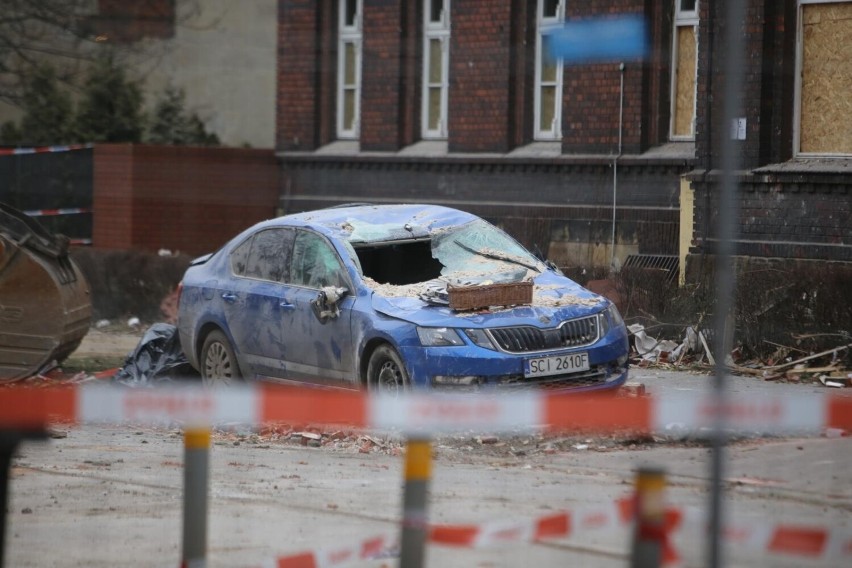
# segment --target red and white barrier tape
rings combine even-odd
[[[0,156],[7,155],[23,155],[45,153],[54,153],[93,148],[93,144],[75,144],[73,145],[62,145],[46,146],[19,148],[0,148]]]
[[[552,513],[533,519],[524,519],[516,521],[498,521],[475,525],[430,525],[428,538],[431,543],[447,546],[470,548],[487,548],[495,546],[529,543],[549,539],[566,537],[591,531],[606,531],[627,527],[631,521],[632,509],[628,500],[621,500],[605,506],[579,508],[574,512],[565,511]],[[360,559],[373,558],[398,548],[398,538],[382,535],[337,548],[303,552],[279,557],[265,564],[265,568],[328,568],[342,566]],[[372,555],[366,555],[364,551],[371,551]]]
[[[430,526],[429,541],[440,545],[470,548],[486,548],[500,545],[530,543],[552,538],[566,538],[572,535],[598,531],[608,531],[627,526],[631,522],[633,513],[630,500],[621,500],[604,506],[579,507],[574,511],[553,512],[537,518],[508,521],[494,521],[478,525],[434,525]]]
[[[604,506],[579,507],[575,510],[550,513],[537,518],[509,521],[494,521],[476,525],[430,525],[429,541],[434,544],[446,546],[478,549],[509,545],[527,544],[544,540],[580,536],[593,532],[609,532],[624,530],[632,525],[634,512],[631,498],[625,498]],[[827,560],[852,560],[852,531],[802,525],[779,524],[775,526],[735,523],[728,524],[722,535],[726,544],[743,547],[762,553],[804,557]],[[385,534],[345,546],[278,557],[263,566],[272,568],[328,568],[342,566],[358,560],[372,558],[397,547],[399,541]],[[666,516],[664,566],[678,565],[680,559],[672,540],[685,523],[703,528],[706,517],[701,510],[694,508],[685,510],[669,508]]]
[[[360,560],[366,560],[397,555],[398,539],[396,535],[388,533],[371,537],[355,543],[330,547],[272,559],[262,564],[262,568],[332,568],[344,566]]]
[[[702,433],[713,427],[716,413],[724,414],[727,430],[746,433],[819,433],[830,427],[852,432],[852,398],[838,394],[822,394],[790,396],[742,395],[719,410],[707,400],[674,395],[640,398],[624,398],[557,394],[535,391],[499,395],[414,392],[400,397],[354,391],[329,391],[258,384],[222,390],[208,390],[198,386],[179,386],[136,390],[100,384],[85,384],[70,388],[42,389],[10,388],[0,389],[0,428],[31,427],[46,424],[53,420],[87,423],[142,423],[157,424],[181,422],[202,426],[231,422],[258,424],[273,422],[343,424],[355,427],[393,429],[405,433],[436,434],[461,431],[515,432],[526,429],[669,432],[673,430]]]
[[[852,530],[841,528],[827,528],[822,526],[787,523],[769,525],[758,522],[747,523],[740,519],[725,523],[721,536],[724,542],[729,545],[748,549],[756,552],[778,555],[804,557],[820,560],[845,560],[852,564]],[[685,523],[700,530],[705,530],[707,517],[705,512],[697,508],[687,508],[684,512]]]
[[[85,214],[93,212],[91,208],[61,208],[59,209],[48,209],[28,210],[24,211],[25,214],[32,217],[59,216],[79,214]]]

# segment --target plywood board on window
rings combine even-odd
[[[842,3],[808,4],[802,6],[802,54],[800,151],[804,153],[829,154],[852,154],[852,1]]]
[[[673,124],[673,136],[693,136],[693,130],[695,106],[696,46],[695,28],[691,26],[677,27],[677,51],[674,119]]]

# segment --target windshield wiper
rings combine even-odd
[[[487,252],[472,248],[462,243],[458,240],[453,240],[453,243],[467,251],[477,255],[518,265],[540,272],[542,271],[539,266],[525,262],[522,260],[511,257],[494,252]]]

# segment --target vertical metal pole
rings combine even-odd
[[[208,513],[208,475],[211,432],[209,428],[187,428],[184,435],[185,445],[184,480],[182,560],[181,564],[182,568],[204,568],[206,564]]]
[[[405,462],[405,485],[404,489],[400,563],[400,568],[423,568],[425,561],[425,549],[428,532],[427,493],[431,477],[432,461],[432,451],[430,439],[422,438],[412,438],[408,440]]]
[[[664,545],[666,537],[665,516],[665,490],[666,484],[665,473],[661,468],[642,467],[637,471],[636,482],[636,506],[635,515],[636,519],[632,545],[631,568],[657,568],[662,565]]]
[[[744,31],[743,26],[746,2],[739,0],[726,0],[725,4],[724,21],[725,33],[723,61],[724,65],[724,110],[719,139],[721,146],[722,180],[717,218],[716,289],[715,332],[715,369],[714,396],[716,409],[723,409],[726,403],[726,361],[731,349],[733,339],[727,331],[727,321],[733,305],[732,300],[735,290],[735,277],[732,258],[735,252],[734,241],[739,220],[738,185],[735,177],[740,167],[741,148],[731,140],[730,132],[733,122],[742,112],[742,88],[744,72]],[[708,559],[708,568],[719,568],[724,565],[721,546],[721,535],[723,523],[723,489],[722,485],[726,438],[723,412],[718,412],[715,419],[712,450],[712,483],[709,526]]]
[[[617,197],[617,189],[618,185],[617,180],[618,159],[621,157],[623,146],[622,142],[623,128],[624,79],[625,64],[622,61],[619,66],[620,75],[619,108],[618,145],[618,152],[613,162],[612,223],[611,252],[611,264],[610,269],[615,271],[616,229]]]
[[[9,477],[12,460],[20,442],[27,439],[40,440],[46,438],[46,431],[0,431],[0,567],[4,566],[5,552],[5,540],[7,520]]]

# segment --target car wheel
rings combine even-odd
[[[226,386],[242,380],[241,376],[233,349],[225,335],[220,331],[216,330],[211,332],[206,338],[203,345],[201,355],[201,371],[202,381],[205,386]]]
[[[393,393],[400,393],[410,387],[409,377],[401,358],[395,350],[389,345],[380,345],[373,353],[370,359],[367,372],[368,388],[373,391]]]

